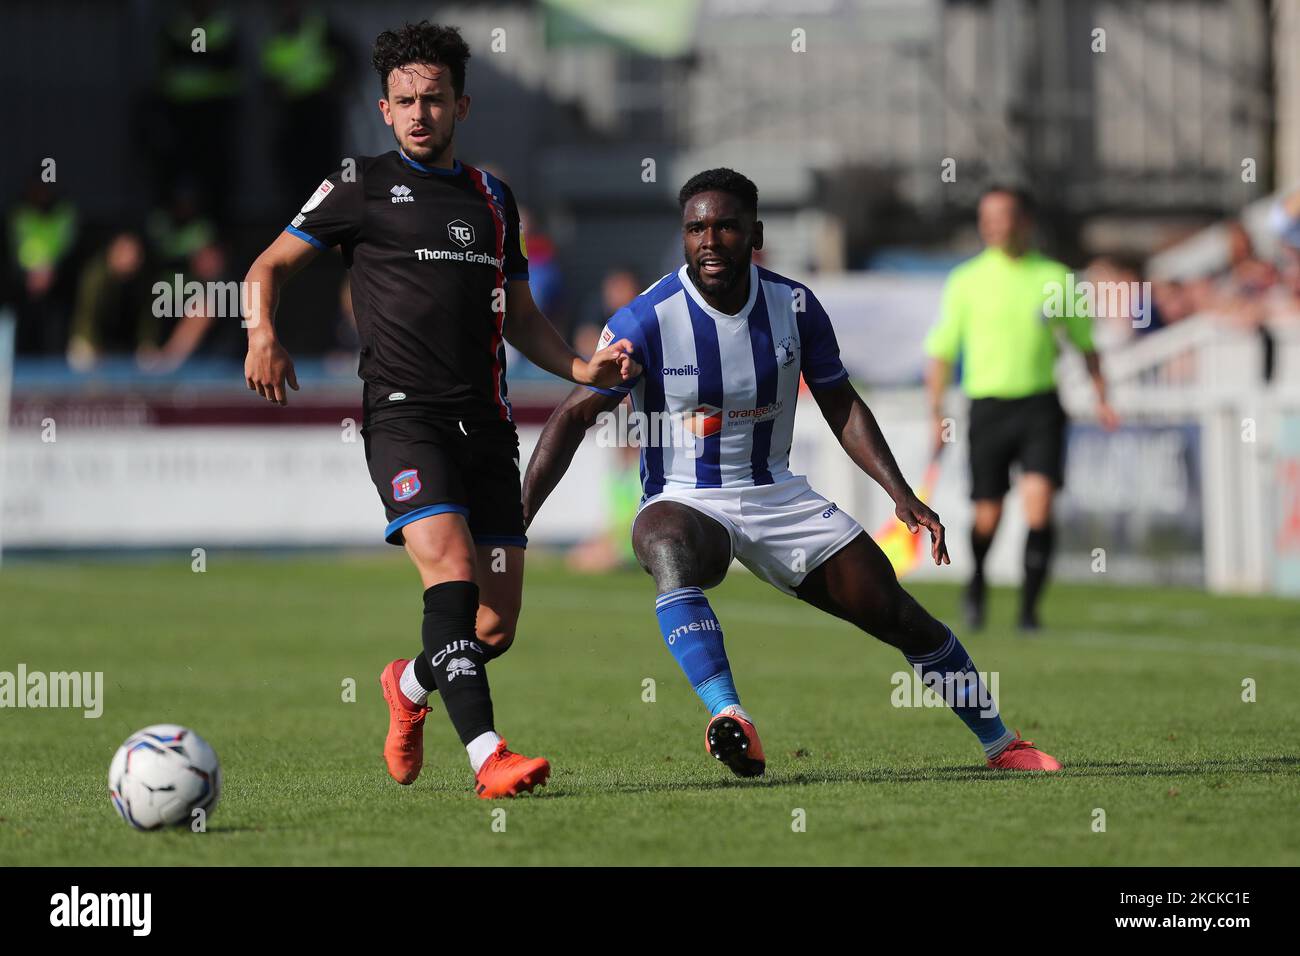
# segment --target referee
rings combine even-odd
[[[1098,420],[1110,430],[1118,421],[1106,398],[1106,389],[1087,316],[1049,317],[1044,306],[1052,289],[1064,297],[1068,268],[1030,248],[1034,210],[1031,197],[1020,190],[998,186],[985,191],[978,206],[978,230],[985,250],[952,271],[943,291],[940,319],[924,341],[928,360],[926,378],[937,451],[945,440],[943,398],[959,355],[962,363],[962,387],[971,400],[969,440],[973,521],[970,540],[975,566],[962,603],[969,628],[982,629],[985,616],[984,562],[1000,521],[1013,463],[1020,464],[1019,487],[1028,526],[1018,624],[1025,633],[1039,630],[1037,608],[1048,574],[1053,548],[1052,505],[1055,492],[1063,485],[1067,419],[1056,392],[1054,369],[1061,334],[1083,353],[1096,392]]]
[[[379,676],[391,717],[383,754],[390,774],[401,784],[414,783],[423,763],[423,726],[429,694],[437,690],[469,756],[479,797],[504,798],[546,782],[549,762],[510,752],[496,732],[485,664],[511,646],[521,605],[525,544],[519,476],[519,444],[506,387],[504,339],[541,368],[576,383],[612,387],[641,372],[630,358],[630,342],[614,342],[587,361],[571,350],[533,303],[517,205],[509,187],[491,174],[463,163],[453,155],[456,126],[470,113],[464,82],[469,49],[456,29],[422,23],[379,34],[372,57],[382,92],[378,107],[398,146],[379,157],[358,157],[322,182],[284,231],[258,258],[247,275],[250,305],[246,384],[266,399],[284,405],[288,387],[298,389],[292,361],[275,336],[272,318],[285,281],[323,250],[338,246],[350,271],[352,300],[360,339],[359,375],[363,380],[363,435],[368,468],[386,512],[385,540],[407,550],[423,586],[422,653],[388,663]]]

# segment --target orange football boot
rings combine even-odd
[[[1016,739],[994,758],[988,760],[988,767],[1005,770],[1043,771],[1058,771],[1062,769],[1061,764],[1053,757],[1035,748],[1032,742],[1021,739],[1019,731],[1016,731]]]
[[[409,661],[398,658],[385,667],[380,676],[381,687],[390,711],[390,722],[383,753],[388,772],[399,784],[408,785],[416,780],[422,768],[423,756],[423,722],[431,708],[412,704],[400,691],[400,678]]]
[[[729,767],[735,775],[742,777],[754,777],[763,775],[765,771],[765,758],[760,740],[753,724],[739,714],[735,706],[728,706],[711,718],[706,730],[706,751]]]
[[[508,751],[505,739],[499,741],[494,752],[482,765],[476,775],[476,792],[481,799],[495,799],[515,796],[522,792],[531,792],[535,786],[545,785],[551,772],[549,762],[543,758],[530,758]]]

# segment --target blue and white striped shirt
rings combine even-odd
[[[605,394],[630,393],[635,411],[684,423],[684,441],[642,442],[640,479],[647,498],[670,488],[754,487],[790,478],[788,463],[801,372],[811,390],[836,385],[848,378],[828,316],[807,286],[751,264],[749,300],[737,315],[728,315],[711,308],[687,276],[686,267],[665,276],[609,319],[600,339],[601,348],[624,337],[634,344],[633,356],[645,369],[637,379]]]

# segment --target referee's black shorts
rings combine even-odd
[[[1022,472],[1031,472],[1047,476],[1058,489],[1064,482],[1066,434],[1068,420],[1056,390],[1013,399],[978,398],[971,401],[969,432],[972,500],[1001,499],[1010,488],[1010,469],[1013,462],[1018,462]]]
[[[368,468],[389,520],[384,535],[388,543],[400,546],[404,544],[403,526],[430,515],[452,512],[464,515],[476,544],[526,546],[522,511],[518,435],[512,422],[498,421],[474,424],[428,416],[409,416],[368,423],[362,429]]]

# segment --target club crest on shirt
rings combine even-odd
[[[797,354],[797,347],[792,337],[787,337],[778,342],[776,348],[776,356],[783,367],[788,367],[796,360]]]
[[[401,502],[409,500],[419,493],[422,488],[417,469],[405,469],[396,474],[392,480],[393,497],[395,501]]]

